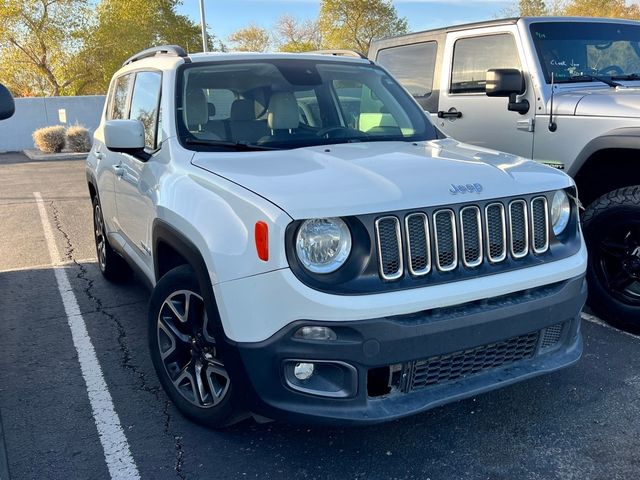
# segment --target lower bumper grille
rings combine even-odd
[[[498,342],[470,349],[412,362],[408,365],[409,371],[400,389],[405,392],[409,392],[430,386],[450,382],[497,368],[506,366],[522,360],[533,358],[539,341],[540,332],[534,332]]]

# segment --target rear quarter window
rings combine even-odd
[[[409,92],[420,103],[432,95],[437,52],[437,43],[433,41],[398,46],[384,49],[379,52],[376,60],[381,65],[385,67]]]

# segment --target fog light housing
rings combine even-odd
[[[291,389],[302,393],[331,398],[348,398],[356,395],[358,387],[358,374],[355,367],[344,362],[321,360],[290,359],[283,362],[285,385]]]
[[[297,379],[301,381],[305,381],[309,379],[314,373],[315,368],[313,363],[300,362],[295,364],[294,369],[294,375]]]
[[[323,326],[304,326],[297,330],[293,337],[299,339],[308,340],[331,341],[337,340],[337,335],[331,328]]]

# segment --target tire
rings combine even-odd
[[[582,216],[583,229],[589,253],[587,277],[589,285],[589,294],[588,303],[595,313],[613,326],[636,333],[640,333],[640,186],[632,186],[613,191],[601,197],[590,205]]]
[[[197,423],[213,428],[224,428],[247,417],[239,406],[239,402],[216,346],[210,327],[200,287],[195,273],[189,265],[183,265],[172,270],[162,277],[153,290],[149,304],[148,337],[152,362],[164,390],[181,413]]]
[[[109,243],[107,238],[103,216],[98,198],[95,196],[92,201],[93,210],[94,239],[96,247],[96,252],[98,260],[98,265],[103,276],[108,280],[112,282],[119,283],[128,279],[132,273],[131,269],[124,259],[113,250]]]

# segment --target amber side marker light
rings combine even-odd
[[[258,221],[255,225],[255,241],[256,249],[259,259],[264,261],[268,261],[269,257],[268,238],[268,225],[262,221]]]

